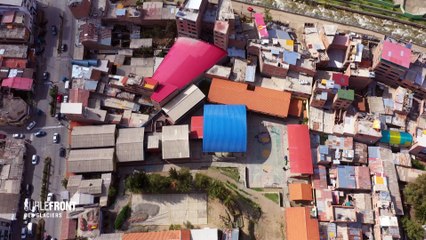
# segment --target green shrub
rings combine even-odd
[[[121,229],[122,226],[127,219],[130,215],[131,209],[129,206],[130,205],[127,205],[123,207],[117,216],[114,223],[114,228],[117,230]]]

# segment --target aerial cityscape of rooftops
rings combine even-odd
[[[426,240],[426,2],[422,0],[0,0],[0,240],[34,239],[39,240],[390,240]]]

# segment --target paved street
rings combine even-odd
[[[49,87],[53,84],[57,85],[60,93],[64,93],[64,84],[61,80],[63,76],[70,78],[71,72],[71,67],[70,60],[72,59],[73,45],[74,40],[73,35],[73,19],[71,14],[66,5],[67,1],[44,0],[40,2],[39,9],[44,11],[45,18],[48,22],[46,27],[47,32],[45,36],[46,43],[44,53],[38,57],[38,70],[35,91],[35,103],[37,108],[42,110],[43,114],[39,116],[33,113],[30,120],[35,120],[37,124],[34,129],[28,131],[23,127],[1,127],[0,131],[6,133],[10,136],[14,133],[24,133],[27,139],[32,141],[31,145],[27,145],[26,171],[24,175],[24,183],[32,183],[33,189],[32,199],[36,201],[40,200],[41,181],[43,173],[44,159],[49,156],[52,160],[52,168],[49,184],[49,191],[55,194],[56,199],[60,200],[60,192],[64,190],[61,184],[65,174],[65,159],[59,157],[59,149],[61,146],[68,147],[68,131],[66,122],[61,123],[56,119],[50,116],[49,104],[50,98],[49,93]],[[47,218],[45,227],[46,233],[59,239],[60,235],[61,223],[60,219],[51,218]],[[63,26],[62,43],[68,44],[68,50],[66,53],[58,54],[57,50],[59,42],[59,34],[61,23],[60,15],[63,15]],[[12,239],[20,239],[20,231],[22,222],[18,221],[13,227],[12,231],[13,233]],[[34,153],[40,156],[40,162],[35,166],[31,166],[31,157]],[[43,82],[42,75],[43,71],[49,71],[51,82]],[[45,131],[47,135],[39,138],[31,135],[41,129]],[[52,137],[55,132],[60,134],[60,144],[54,144]],[[53,24],[57,26],[58,30],[58,36],[52,36],[50,28]],[[22,220],[22,213],[18,219]]]

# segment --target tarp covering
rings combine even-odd
[[[308,174],[313,175],[313,167],[311,151],[309,130],[307,125],[292,124],[287,126],[288,136],[288,145],[290,165],[290,172],[294,174]]]
[[[203,132],[203,152],[246,152],[247,148],[247,126],[246,107],[243,105],[204,105]]]
[[[413,142],[413,138],[410,134],[406,132],[402,132],[394,131],[383,130],[382,133],[382,137],[380,141],[380,142],[385,143],[387,143],[391,145],[410,146],[411,146],[412,142]]]

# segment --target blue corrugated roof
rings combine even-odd
[[[269,37],[272,38],[284,39],[288,40],[292,40],[292,39],[289,34],[288,32],[282,30],[276,29],[272,29],[268,30]]]
[[[203,152],[246,152],[247,148],[247,124],[246,109],[245,105],[204,105],[203,132]]]
[[[296,65],[297,61],[298,57],[299,59],[299,54],[295,52],[290,51],[286,51],[285,49],[283,56],[283,60],[287,63],[292,65]]]

